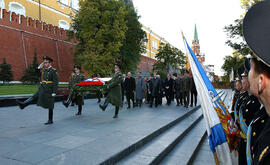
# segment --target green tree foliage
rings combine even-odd
[[[121,48],[120,49],[120,61],[121,71],[125,73],[129,72],[129,71],[133,72],[136,71],[137,66],[140,61],[141,54],[145,51],[145,47],[143,43],[146,42],[146,35],[144,31],[142,30],[142,26],[139,21],[138,22],[139,17],[133,7],[132,3],[130,3],[126,5],[127,14],[125,18],[127,25],[128,29],[125,34],[125,40],[123,40],[123,44]]]
[[[3,84],[8,83],[13,80],[13,75],[11,69],[12,68],[10,64],[7,64],[6,60],[4,57],[3,62],[4,63],[0,64],[0,81],[3,81]]]
[[[82,65],[85,70],[91,75],[98,73],[103,75],[107,75],[112,72],[113,65],[120,60],[120,47],[122,46],[122,42],[125,38],[125,34],[127,30],[126,21],[126,17],[127,13],[125,5],[122,0],[117,1],[113,0],[93,0],[89,1],[80,1],[80,9],[73,19],[74,23],[72,26],[73,31],[71,31],[69,36],[79,42],[76,46],[74,62]]]
[[[224,31],[227,33],[227,37],[229,38],[226,42],[227,45],[231,47],[235,50],[242,55],[246,55],[248,54],[250,50],[247,45],[243,38],[242,31],[242,26],[243,18],[239,18],[234,21],[234,23],[224,27]],[[241,0],[241,7],[246,11],[253,5],[263,0]]]
[[[229,76],[233,68],[234,73],[234,77],[238,76],[237,75],[237,71],[239,67],[244,65],[244,61],[245,59],[244,57],[239,55],[239,53],[236,53],[232,56],[225,56],[224,59],[224,63],[221,68],[222,68],[225,73],[226,80],[229,81]]]
[[[226,44],[235,50],[239,53],[243,55],[247,55],[248,54],[250,50],[247,45],[243,38],[242,31],[242,23],[243,19],[242,18],[234,21],[234,24],[231,24],[227,26],[226,25],[224,29],[227,34],[228,39],[229,38],[226,42]]]
[[[34,84],[39,82],[40,81],[39,77],[40,79],[40,71],[36,68],[38,68],[37,57],[36,48],[34,51],[34,56],[32,64],[28,66],[28,68],[24,71],[24,75],[22,76],[21,80],[23,83],[27,83]]]
[[[259,2],[263,0],[241,0],[241,7],[247,11],[250,7]]]
[[[158,52],[156,55],[157,61],[153,66],[154,71],[159,72],[157,73],[161,75],[162,78],[165,75],[166,78],[166,75],[169,71],[169,66],[173,67],[174,68],[184,69],[184,67],[186,63],[186,59],[184,55],[180,49],[174,48],[169,44],[161,44],[159,48]]]

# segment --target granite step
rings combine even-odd
[[[141,148],[131,154],[130,155],[119,162],[117,164],[129,165],[132,164],[138,164],[142,165],[147,164],[158,164],[163,158],[165,156],[172,150],[175,145],[185,137],[188,132],[192,130],[195,125],[202,119],[202,114],[201,110],[198,110],[187,117],[180,122],[176,125],[159,136]]]
[[[199,112],[200,106],[198,106],[190,110],[175,120],[163,126],[142,138],[134,143],[130,145],[124,149],[113,155],[107,159],[100,163],[101,164],[103,165],[108,164],[115,164],[121,160],[127,157],[131,154],[135,152],[149,143],[151,143],[152,140],[158,137],[165,132],[171,128],[172,128],[179,123],[182,123],[182,120],[184,120],[188,123],[188,119],[194,118],[194,116],[200,116],[201,114],[200,110]]]

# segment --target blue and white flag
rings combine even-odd
[[[206,123],[207,131],[209,139],[209,145],[212,152],[213,152],[216,164],[229,165],[233,164],[234,160],[231,156],[231,150],[232,152],[231,146],[228,145],[228,141],[231,141],[229,136],[237,131],[237,128],[233,128],[229,127],[234,124],[231,123],[231,118],[229,113],[223,102],[208,78],[203,68],[185,39],[183,35],[184,42],[188,50],[187,54],[191,69],[193,77],[196,87],[200,101],[204,117]]]

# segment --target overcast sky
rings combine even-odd
[[[240,0],[133,0],[134,5],[138,13],[141,17],[140,22],[151,29],[174,46],[185,52],[183,41],[181,37],[181,32],[182,30],[190,46],[194,36],[194,31],[195,23],[197,26],[198,36],[201,48],[201,53],[204,53],[206,57],[206,64],[211,64],[215,65],[215,73],[219,75],[223,74],[221,70],[221,67],[223,63],[223,58],[227,55],[232,55],[232,49],[225,44],[227,38],[223,28],[227,25],[231,24],[243,14],[243,11],[240,6]]]

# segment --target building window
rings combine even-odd
[[[152,48],[156,50],[158,50],[157,41],[156,40],[152,40]]]
[[[68,0],[58,0],[59,2],[63,4],[68,6],[69,5]]]
[[[24,15],[25,17],[25,10],[24,6],[16,2],[10,2],[9,5],[9,11],[13,12],[20,15]]]
[[[67,21],[63,20],[59,20],[59,27],[67,30],[69,29],[69,23]]]
[[[79,10],[79,0],[70,0],[70,7],[76,10]]]
[[[5,9],[5,5],[4,0],[0,0],[0,7],[1,9]]]

